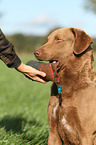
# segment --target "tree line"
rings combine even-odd
[[[47,37],[45,36],[34,36],[28,35],[30,36],[26,35],[20,34],[15,34],[13,35],[7,36],[8,39],[11,43],[12,41],[12,43],[15,47],[15,49],[19,52],[30,52],[28,53],[33,52],[34,52],[34,50],[38,48],[46,42],[47,40],[46,41]]]
[[[30,53],[35,51],[33,50],[35,50],[47,42],[47,38],[49,34],[53,31],[55,30],[51,30],[48,35],[44,36],[36,36],[28,35],[30,36],[21,34],[16,34],[8,36],[7,35],[8,40],[12,42],[12,43],[15,47],[15,49],[19,52],[25,52]],[[93,49],[96,53],[96,38],[91,39],[93,40],[93,44],[91,45],[93,45]]]
[[[26,53],[34,52],[34,50],[35,50],[47,42],[47,38],[49,34],[50,35],[54,30],[61,28],[60,27],[56,27],[56,28],[50,30],[48,34],[44,36],[39,36],[31,35],[17,34],[12,35],[8,36],[7,35],[7,39],[11,42],[12,42],[12,43],[15,47],[15,49],[19,52],[28,52]]]

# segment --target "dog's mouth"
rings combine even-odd
[[[64,69],[65,69],[65,65],[58,60],[50,60],[49,63],[51,63],[52,67],[56,70],[57,70],[57,73]]]
[[[55,64],[58,68],[59,64],[59,60],[50,60],[49,62],[54,65]]]

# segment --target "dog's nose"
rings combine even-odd
[[[38,56],[36,57],[40,56],[41,52],[38,50],[37,50],[34,52],[35,56]]]

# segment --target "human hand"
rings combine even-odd
[[[44,77],[47,75],[43,72],[39,71],[34,68],[29,66],[22,63],[21,62],[20,67],[19,65],[16,69],[21,72],[29,78],[35,81],[38,81],[43,83],[47,82],[45,81],[38,76]]]

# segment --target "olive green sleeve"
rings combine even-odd
[[[14,46],[13,46],[11,42],[9,42],[1,30],[0,28],[0,59],[10,68],[16,68],[21,64],[21,60],[20,59],[15,52]]]

